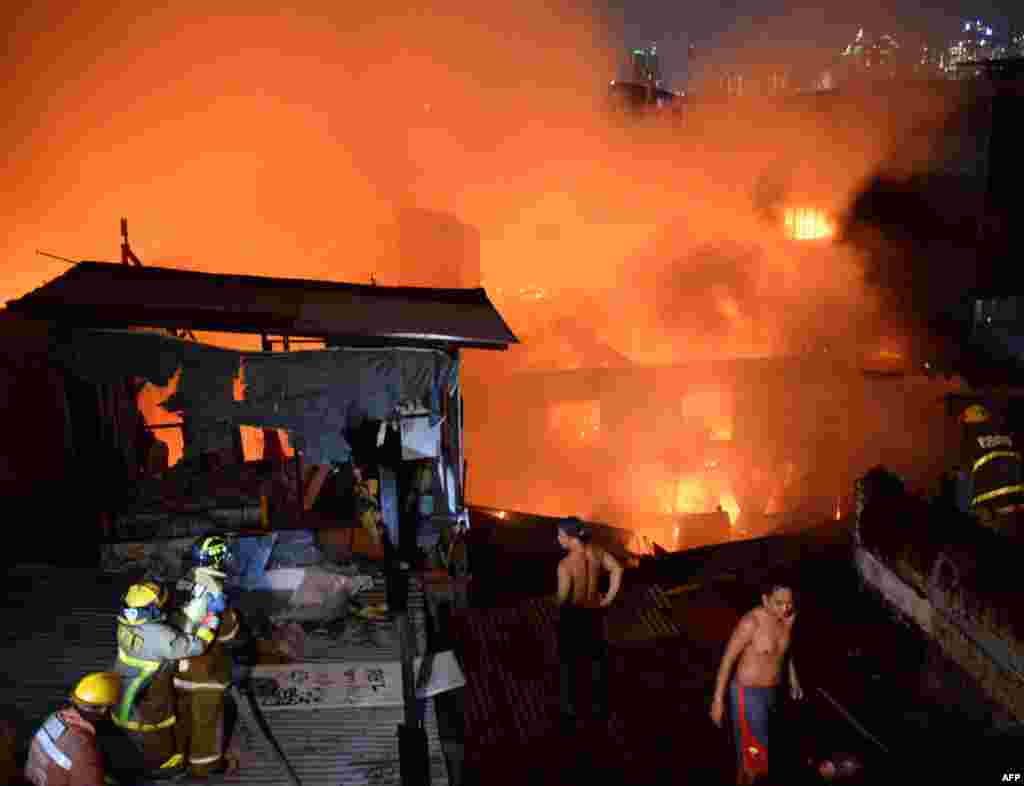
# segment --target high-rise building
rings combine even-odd
[[[928,78],[942,77],[944,71],[948,52],[945,47],[932,44],[923,44],[921,48],[918,59],[914,66],[914,73],[921,77]]]
[[[1009,58],[1019,56],[1016,51],[1021,41],[1015,42],[1012,37],[1001,34],[981,19],[965,20],[957,37],[951,41],[947,49],[944,69],[951,78],[971,78],[981,74],[981,69],[971,69],[969,64]]]
[[[882,34],[877,36],[865,35],[864,29],[860,27],[854,40],[841,52],[841,64],[848,77],[857,77],[890,78],[896,76],[900,69],[901,61],[900,45],[892,35]]]
[[[1024,32],[1011,32],[1010,37],[1010,54],[1014,57],[1024,57]]]
[[[632,81],[642,83],[652,83],[657,87],[662,87],[662,77],[656,45],[652,44],[648,47],[642,47],[631,50]]]

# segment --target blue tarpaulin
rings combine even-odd
[[[433,425],[441,419],[443,397],[455,388],[458,370],[450,355],[438,350],[398,349],[332,349],[283,353],[242,353],[144,331],[77,330],[69,340],[55,347],[54,354],[72,373],[93,383],[115,382],[130,376],[141,377],[157,385],[165,385],[177,370],[181,370],[177,389],[161,406],[168,411],[180,413],[189,425],[190,453],[224,448],[226,429],[240,425],[285,429],[291,434],[294,447],[302,451],[310,464],[326,464],[350,460],[351,448],[345,435],[367,419],[386,420],[395,417],[400,406],[425,407]],[[234,381],[240,369],[244,369],[245,396],[243,401],[234,401]]]

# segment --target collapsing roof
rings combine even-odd
[[[482,289],[437,289],[350,284],[326,281],[208,273],[90,261],[83,261],[43,286],[7,304],[8,308],[30,317],[58,321],[72,326],[118,328],[135,326],[298,336],[324,339],[330,343],[373,344],[428,344],[501,350],[518,341]]]

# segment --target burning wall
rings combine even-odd
[[[876,345],[878,334],[891,335],[877,293],[900,276],[864,278],[866,251],[838,242],[792,243],[803,236],[822,234],[826,215],[838,223],[897,138],[913,126],[936,126],[950,106],[945,96],[925,94],[888,98],[823,96],[739,105],[691,101],[685,124],[627,126],[610,122],[601,108],[617,51],[602,15],[584,3],[562,8],[556,25],[546,3],[482,4],[448,0],[421,8],[388,0],[372,5],[301,1],[284,10],[259,2],[177,3],[142,14],[85,1],[55,20],[47,3],[24,8],[12,26],[4,56],[11,77],[0,83],[7,106],[19,106],[0,130],[8,156],[7,187],[0,195],[0,253],[6,261],[8,298],[64,271],[64,265],[34,256],[37,247],[83,258],[110,258],[114,220],[127,212],[132,222],[134,248],[144,263],[364,282],[388,261],[387,238],[398,210],[411,205],[452,215],[479,230],[482,278],[515,331],[528,324],[529,364],[540,369],[647,364],[678,365],[709,358],[744,358]],[[570,510],[645,451],[622,441],[586,460],[577,447],[545,433],[546,413],[498,374],[501,360],[466,357],[467,374],[493,377],[467,381],[467,446],[471,462],[470,488],[502,505],[523,498],[527,510]],[[542,349],[549,323],[570,317],[610,349],[599,359],[579,341]],[[587,297],[545,299],[546,318],[535,320],[537,304],[493,295],[530,288],[551,293],[575,288]],[[905,270],[904,248],[881,263],[882,272]],[[918,145],[910,170],[927,169],[928,145]],[[785,209],[816,211],[793,215],[789,239],[785,231]],[[127,29],[147,50],[123,46]],[[637,400],[649,390],[624,381]],[[434,250],[423,268],[442,269]],[[741,499],[771,492],[734,492]]]
[[[475,437],[469,445],[471,467],[492,461],[485,471],[471,470],[471,500],[552,515],[576,514],[616,524],[627,523],[666,546],[673,526],[671,516],[724,512],[729,516],[732,537],[758,533],[780,514],[818,520],[849,512],[854,477],[867,466],[882,463],[898,469],[915,488],[931,488],[957,448],[956,438],[947,431],[943,395],[959,388],[958,383],[933,380],[920,376],[870,378],[853,367],[822,357],[727,361],[661,369],[627,369],[598,373],[520,374],[488,379],[502,393],[503,404],[473,407],[487,401],[472,383],[467,384],[467,430]],[[529,428],[544,417],[561,425],[558,429]],[[519,467],[518,472],[497,473],[491,467]],[[586,430],[599,419],[600,430]]]

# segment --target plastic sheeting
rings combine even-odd
[[[285,429],[293,435],[293,443],[313,464],[349,461],[352,449],[344,435],[367,419],[390,420],[402,404],[427,408],[431,425],[440,422],[443,398],[455,390],[459,365],[442,351],[403,349],[360,350],[336,349],[283,353],[244,353],[176,339],[153,332],[78,330],[54,349],[55,357],[77,376],[90,382],[105,383],[136,375],[158,385],[166,385],[180,367],[181,373],[176,392],[160,405],[167,411],[182,413],[197,451],[226,449],[231,427],[243,425]],[[245,400],[233,401],[234,379],[244,365]]]

